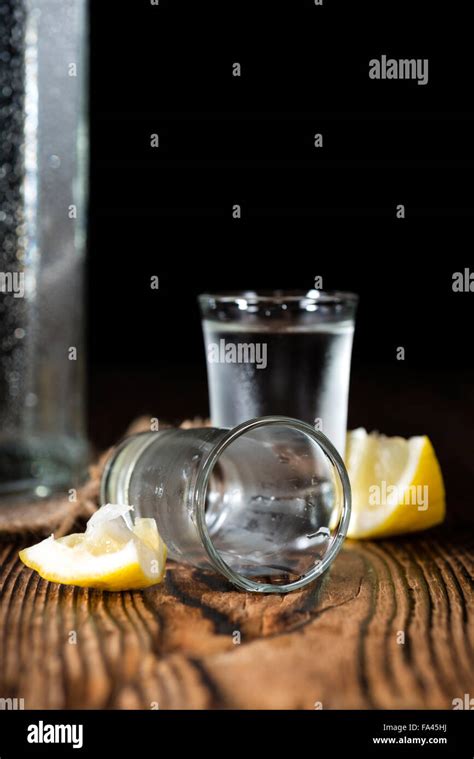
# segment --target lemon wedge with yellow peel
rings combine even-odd
[[[162,581],[165,572],[166,548],[159,535],[155,519],[139,518],[133,522],[130,513],[133,507],[108,504],[99,509],[88,521],[85,532],[56,539],[52,536],[29,548],[22,550],[19,555],[22,562],[39,573],[42,578],[53,582],[112,591],[116,591],[146,588]]]
[[[424,530],[442,522],[445,517],[445,491],[441,470],[432,445],[427,435],[406,439],[399,437],[389,437],[376,433],[369,434],[361,428],[347,433],[346,463],[352,490],[352,510],[348,537],[358,539],[371,539]]]

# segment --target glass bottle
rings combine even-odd
[[[84,394],[83,279],[85,240],[85,201],[87,146],[85,98],[86,64],[85,50],[86,0],[4,0],[1,5],[0,32],[0,469],[0,497],[42,497],[78,483],[86,472],[87,448],[84,425]]]

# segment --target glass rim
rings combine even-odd
[[[333,306],[346,305],[357,305],[359,301],[359,295],[350,291],[332,290],[319,290],[315,289],[305,290],[252,290],[212,292],[201,293],[198,297],[199,303],[203,306],[208,305],[210,301],[223,304],[234,304],[239,305],[243,300],[253,304],[270,304],[297,303],[303,301],[307,304]]]
[[[219,570],[232,584],[244,590],[253,592],[282,594],[302,588],[323,574],[333,562],[340,550],[347,533],[351,511],[351,488],[348,474],[341,456],[327,437],[304,421],[284,416],[265,416],[252,419],[228,430],[226,434],[215,445],[201,464],[193,496],[198,531],[203,545],[213,566]],[[231,568],[214,545],[205,518],[207,489],[212,471],[223,451],[239,437],[251,430],[261,426],[288,426],[306,434],[316,442],[336,470],[342,486],[342,507],[341,514],[329,547],[325,555],[311,570],[294,581],[279,585],[257,582]]]

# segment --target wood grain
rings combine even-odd
[[[417,537],[374,543],[348,543],[323,582],[287,596],[259,596],[238,592],[217,576],[179,565],[170,565],[164,585],[142,592],[113,594],[60,586],[46,582],[21,565],[16,555],[20,544],[9,541],[0,544],[1,584],[0,627],[0,698],[24,698],[26,708],[262,709],[367,708],[452,708],[452,699],[474,694],[474,557],[472,534],[466,530],[449,531],[445,528]]]

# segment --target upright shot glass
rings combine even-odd
[[[202,316],[208,373],[211,420],[216,427],[232,427],[250,418],[272,414],[285,415],[303,420],[323,431],[343,456],[345,447],[351,358],[356,309],[358,297],[351,293],[312,290],[308,292],[240,292],[200,295],[199,300]]]
[[[103,473],[100,498],[102,504],[113,503],[133,506],[137,517],[154,517],[171,559],[219,572],[239,588],[253,592],[285,593],[302,587],[321,575],[334,560],[346,535],[350,516],[351,496],[348,476],[341,458],[329,440],[310,425],[298,420],[275,416],[248,421],[231,430],[212,429],[172,429],[140,434],[126,439],[115,449]]]

